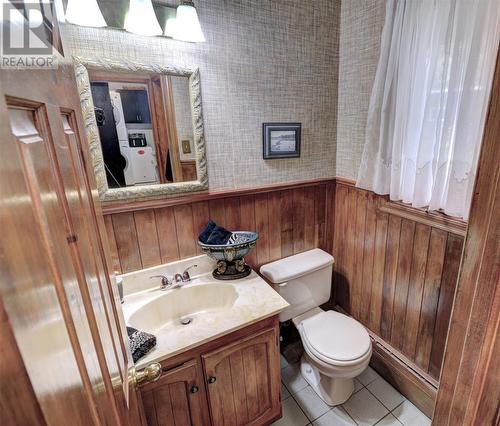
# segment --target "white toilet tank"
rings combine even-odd
[[[280,322],[286,321],[291,319],[325,303],[329,300],[331,291],[332,266],[334,261],[333,257],[329,254],[320,249],[315,249],[305,252],[272,262],[261,267],[260,272],[273,286],[273,288],[291,305],[279,315]]]

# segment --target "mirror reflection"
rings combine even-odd
[[[108,188],[118,188],[139,185],[192,181],[197,180],[190,89],[188,76],[153,74],[137,74],[117,72],[89,71],[90,86],[95,109],[95,115],[102,149]]]

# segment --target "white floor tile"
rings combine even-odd
[[[295,394],[293,396],[306,415],[311,421],[316,419],[326,413],[330,408],[316,393],[310,385]]]
[[[347,402],[343,404],[343,407],[347,412],[355,421],[359,426],[371,426],[384,417],[389,412],[367,389],[363,389],[351,396],[351,397]]]
[[[362,384],[366,386],[378,378],[380,378],[380,375],[374,370],[369,366],[368,366],[366,370],[360,375],[357,378]]]
[[[376,423],[376,426],[401,426],[401,423],[390,413],[384,417],[380,422]]]
[[[431,420],[408,400],[406,400],[392,412],[396,416],[401,423],[406,426],[427,426],[431,425]]]
[[[281,387],[281,397],[282,401],[290,397],[290,394],[288,390],[284,384],[282,382]]]
[[[367,388],[383,405],[391,411],[404,401],[406,399],[398,391],[382,378],[378,378],[369,384]]]
[[[354,393],[360,390],[364,387],[362,383],[357,379],[355,377],[354,382]]]
[[[356,426],[356,424],[348,414],[340,407],[335,407],[319,418],[314,421],[313,424],[315,426]]]
[[[293,394],[299,391],[308,386],[307,382],[305,380],[302,376],[300,372],[300,363],[295,363],[297,364],[292,364],[285,368],[281,370],[282,380],[285,384],[290,393]]]
[[[283,414],[282,418],[275,422],[273,425],[280,426],[305,426],[309,424],[309,421],[296,402],[293,398],[289,398],[282,402]]]

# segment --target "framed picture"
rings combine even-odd
[[[263,159],[294,158],[300,157],[301,133],[301,123],[263,123]]]

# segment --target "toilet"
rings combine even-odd
[[[368,366],[372,352],[372,344],[368,333],[364,326],[351,317],[331,310],[325,311],[318,307],[329,300],[331,289],[332,267],[334,260],[332,256],[320,249],[315,249],[288,257],[262,266],[259,271],[272,285],[277,292],[291,305],[280,314],[280,322],[292,320],[300,334],[304,350],[300,366],[301,374],[321,398],[330,406],[342,404],[350,397],[354,389],[354,378],[362,373]]]

